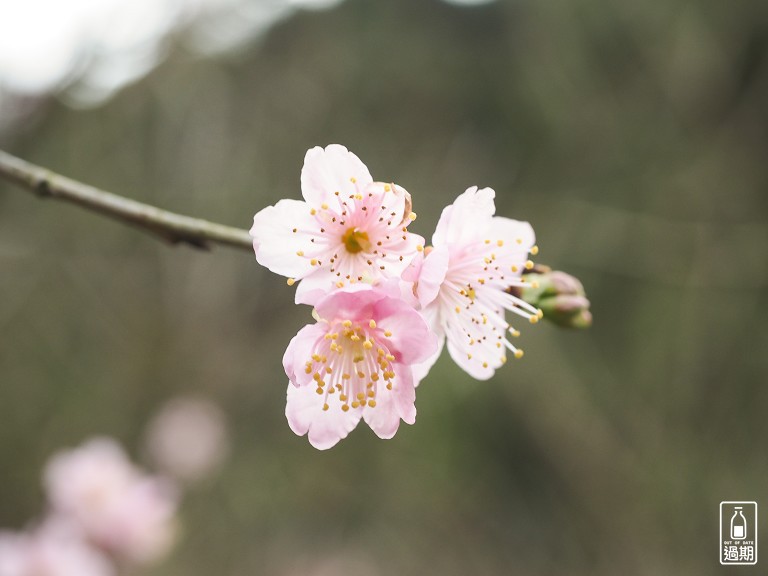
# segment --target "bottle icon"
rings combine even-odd
[[[747,523],[742,511],[742,507],[734,507],[734,514],[731,519],[730,524],[730,534],[732,540],[742,540],[747,538]]]

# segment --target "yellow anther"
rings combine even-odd
[[[487,362],[483,362],[482,366],[484,367],[482,368],[488,368],[488,364]]]
[[[510,332],[512,336],[516,338],[520,336],[521,332],[515,329],[511,329]]]
[[[467,354],[468,360],[471,360],[472,358],[472,354],[470,353]]]
[[[348,373],[344,373],[343,375],[342,373],[342,379],[347,380],[351,378],[351,377]]]
[[[361,392],[356,395],[356,396],[358,400],[363,401],[365,398],[366,397],[364,393]]]
[[[459,306],[456,306],[455,308],[455,312],[458,313],[460,313],[461,309]]]
[[[310,357],[316,362],[320,362],[321,358],[321,357],[319,354],[315,353]]]
[[[317,213],[316,209],[313,208],[310,210],[310,214],[314,216]]]
[[[326,411],[330,410],[329,409],[329,406],[326,402],[323,406],[323,410]]]
[[[531,260],[527,260],[525,263],[525,267],[527,270],[531,270],[534,266],[534,264]]]
[[[376,401],[372,399],[368,401],[368,406],[372,408],[374,408],[376,405]]]
[[[486,239],[484,242],[486,243],[484,244],[490,244],[491,242],[491,240],[490,239]]]
[[[539,282],[535,281],[532,281],[530,284],[531,288],[536,289],[538,289],[540,286]]]
[[[502,247],[504,243],[503,240],[499,239],[498,241],[497,239],[497,245],[498,247]]]
[[[306,374],[310,374],[312,372],[312,368],[310,366],[306,366],[305,368],[305,372]]]
[[[413,212],[410,212],[408,217],[411,221],[415,221],[417,218],[417,214]]]
[[[372,329],[376,328],[376,324],[375,320],[371,319],[369,322],[369,327]]]
[[[354,408],[358,408],[360,405],[361,404],[357,401],[353,401],[351,405],[353,409]]]
[[[525,352],[521,349],[517,349],[514,353],[515,358],[519,359],[523,357],[524,353]]]
[[[340,401],[345,402],[348,400],[348,396],[344,394],[340,394],[339,399]]]
[[[336,287],[338,288],[342,288],[344,286],[344,282],[342,281],[340,281],[336,283]]]
[[[379,375],[378,373],[375,373],[371,374],[371,379],[374,383],[375,382],[379,380]]]
[[[392,336],[392,332],[390,331],[385,331],[384,333],[385,337],[389,338],[390,337]]]
[[[418,244],[416,248],[418,252],[423,252],[424,248],[423,246],[419,245]]]
[[[539,321],[539,317],[536,315],[529,317],[529,321],[531,324],[535,324]]]
[[[502,364],[505,364],[507,361],[507,357],[505,356],[501,356],[500,360]]]
[[[512,265],[510,269],[514,273],[518,272],[519,268],[515,265]]]
[[[331,374],[332,372],[332,368],[328,366],[326,366],[325,370],[327,374]]]
[[[544,317],[544,315],[543,310],[539,309],[537,311],[537,315],[540,319]]]
[[[363,198],[362,194],[356,194],[354,197],[355,199],[359,201],[363,199]]]
[[[534,256],[538,254],[539,250],[539,246],[535,245],[531,247],[530,252]]]
[[[384,191],[386,192],[390,192],[391,190],[391,186],[389,184],[385,184],[384,187]]]
[[[342,325],[347,328],[349,328],[353,325],[352,324],[351,320],[346,320],[342,322]]]
[[[362,378],[361,379],[365,377],[365,373],[361,371],[358,371],[357,374],[358,378]]]
[[[313,379],[318,382],[321,380],[321,376],[319,373],[315,372],[313,375]]]
[[[518,238],[515,240],[517,244],[522,244],[523,241],[522,238]]]
[[[367,391],[367,395],[370,399],[371,398],[375,397],[375,392],[373,390],[369,390]]]
[[[386,353],[382,348],[378,348],[377,350],[377,354],[380,356],[384,356]]]
[[[350,339],[355,342],[360,341],[360,336],[354,333],[350,336]]]
[[[327,210],[329,206],[328,205],[327,203],[323,203],[322,202],[321,207],[323,210]]]
[[[350,182],[354,184],[355,182],[356,184],[356,178],[352,177],[350,177]]]
[[[293,278],[288,278],[286,281],[287,285],[289,286],[293,286],[296,280]]]
[[[316,391],[318,395],[322,395],[324,392],[323,388],[318,387],[316,390]]]
[[[302,257],[304,256],[304,252],[300,250],[296,252],[296,255],[300,257]]]
[[[316,266],[318,263],[317,259],[312,258],[310,262],[311,266]]]
[[[360,355],[356,355],[353,359],[353,363],[358,363],[363,361],[364,360],[364,356]]]
[[[349,411],[349,405],[345,404],[343,404],[342,407],[342,411],[346,412]]]
[[[373,345],[373,344],[370,340],[366,340],[363,344],[363,347],[368,350],[372,349]]]
[[[391,382],[389,383],[387,383],[386,387],[388,390],[392,390],[393,388],[393,386]]]

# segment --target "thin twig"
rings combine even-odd
[[[172,244],[185,243],[199,249],[209,249],[214,243],[252,251],[252,242],[248,231],[174,213],[111,193],[57,174],[16,157],[0,150],[0,177],[12,182],[44,199],[51,198],[73,203],[136,227]]]

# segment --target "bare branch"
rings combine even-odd
[[[178,214],[126,198],[62,176],[18,158],[0,150],[0,177],[12,182],[44,199],[51,198],[73,203],[136,227],[172,244],[184,243],[199,249],[209,249],[214,243],[252,251],[252,242],[248,231]]]

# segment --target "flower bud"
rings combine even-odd
[[[534,273],[525,274],[524,279],[528,282],[527,286],[513,289],[513,293],[534,306],[542,310],[545,318],[562,327],[582,329],[587,328],[592,325],[592,315],[589,309],[590,303],[585,294],[583,286],[579,280],[569,274],[559,271],[554,271],[541,267]]]

